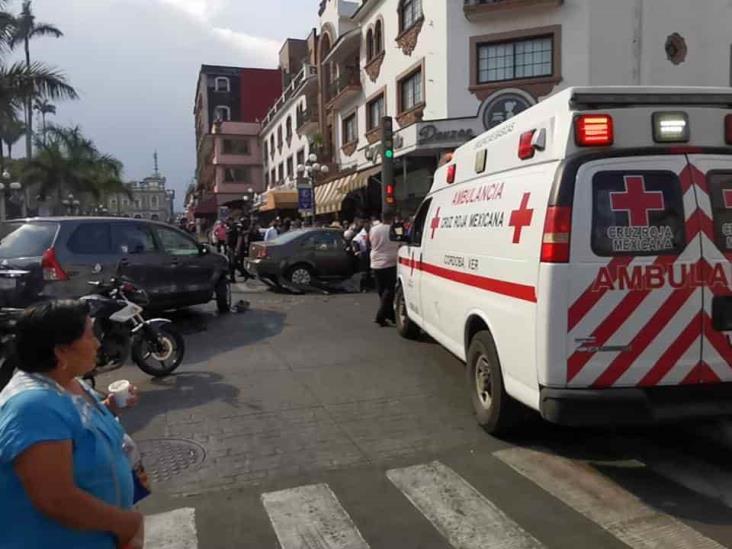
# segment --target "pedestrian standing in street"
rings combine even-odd
[[[368,220],[364,221],[359,221],[356,227],[357,233],[352,242],[352,247],[357,259],[358,272],[360,273],[359,290],[363,292],[373,289],[373,279],[370,262],[370,254],[371,250],[369,238],[369,230],[370,228]]]
[[[369,242],[371,247],[370,258],[370,265],[375,277],[377,290],[380,300],[380,305],[374,321],[382,327],[387,326],[388,321],[395,322],[395,315],[393,306],[396,281],[398,248],[400,243],[391,241],[389,236],[391,224],[394,220],[394,215],[388,211],[384,213],[382,222],[372,227],[369,232]]]
[[[230,282],[236,282],[235,271],[236,273],[237,265],[238,243],[242,228],[240,223],[230,219],[228,224],[227,239],[227,255],[229,262]]]
[[[225,253],[226,247],[227,235],[228,233],[226,225],[224,222],[219,220],[215,224],[213,232],[215,238],[215,242],[216,248],[219,253]]]
[[[0,516],[5,527],[0,528],[0,548],[36,548],[115,549],[119,547],[137,549],[143,546],[143,515],[132,510],[134,495],[133,469],[123,447],[125,436],[123,428],[112,413],[117,411],[112,398],[101,400],[80,378],[95,367],[99,343],[95,336],[87,305],[78,301],[45,301],[32,306],[23,313],[16,326],[16,349],[20,368],[0,394]]]
[[[302,229],[302,222],[300,219],[296,219],[293,221],[292,228],[294,230],[298,230]]]
[[[278,228],[279,226],[279,219],[274,219],[270,224],[269,228],[265,231],[263,240],[266,241],[274,240],[279,234]]]

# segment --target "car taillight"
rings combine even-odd
[[[541,262],[550,263],[565,263],[569,261],[571,222],[571,208],[564,206],[550,206],[547,210],[542,238],[541,255]]]
[[[261,246],[256,249],[256,258],[259,259],[266,259],[268,254],[267,249],[265,246]]]
[[[584,114],[576,117],[575,122],[575,141],[578,146],[609,146],[613,144],[614,140],[614,131],[613,120],[611,116],[604,114]]]
[[[456,176],[456,164],[453,163],[448,166],[446,174],[446,180],[448,184],[450,184],[454,183]]]
[[[53,247],[46,250],[43,254],[41,260],[41,264],[43,272],[43,278],[47,281],[63,281],[68,280],[68,276],[62,268],[58,261],[55,250]]]
[[[732,114],[725,115],[725,140],[728,145],[732,145]]]

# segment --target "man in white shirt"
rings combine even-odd
[[[269,228],[265,230],[263,237],[264,241],[269,241],[275,239],[279,234],[278,229],[279,221],[275,218],[270,224]]]
[[[374,321],[381,326],[386,326],[388,320],[395,323],[394,302],[394,296],[397,274],[397,264],[399,243],[391,241],[389,235],[394,216],[390,211],[383,214],[383,222],[374,225],[369,232],[369,240],[371,248],[370,257],[370,263],[375,277],[377,290],[380,298],[380,306]]]

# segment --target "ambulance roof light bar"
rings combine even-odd
[[[587,109],[595,109],[615,107],[650,106],[666,105],[687,106],[732,107],[732,93],[602,93],[578,92],[572,94],[569,102],[571,107],[576,110]]]

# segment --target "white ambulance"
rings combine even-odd
[[[396,303],[397,328],[404,337],[414,337],[423,330],[465,362],[472,400],[479,423],[494,434],[507,431],[528,406],[552,422],[572,425],[663,420],[732,414],[732,195],[732,88],[585,87],[566,89],[458,148],[450,161],[436,172],[432,189],[418,211],[410,234],[400,249]]]

